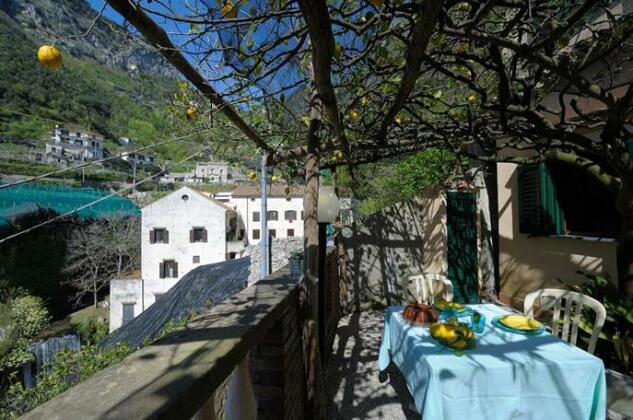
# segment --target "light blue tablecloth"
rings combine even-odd
[[[602,360],[547,333],[536,336],[528,336],[506,332],[489,324],[495,316],[507,313],[504,309],[493,304],[470,306],[486,316],[486,329],[478,339],[476,348],[465,352],[464,356],[458,357],[450,350],[443,347],[432,338],[428,328],[413,326],[402,319],[402,307],[389,307],[386,312],[382,343],[379,358],[379,368],[384,371],[392,360],[403,374],[414,398],[416,407],[425,420],[473,420],[482,419],[561,420],[606,419],[606,393],[605,372]]]

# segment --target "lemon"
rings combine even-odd
[[[62,63],[62,56],[60,51],[56,47],[49,45],[43,45],[38,49],[37,56],[41,64],[50,69],[56,69],[60,67]]]
[[[342,160],[344,156],[343,152],[339,150],[336,150],[334,154],[335,159],[338,160]]]
[[[522,315],[507,315],[500,318],[499,322],[506,326],[524,331],[530,331],[537,330],[541,326],[540,322],[526,317]]]
[[[191,119],[197,117],[198,113],[198,111],[196,107],[188,107],[185,112],[186,116]]]
[[[247,175],[249,180],[252,181],[254,181],[257,177],[257,173],[254,171],[249,171]]]
[[[273,175],[272,174],[271,181],[273,182],[277,182],[279,178],[277,177],[279,176]]]
[[[478,96],[476,93],[472,92],[470,93],[469,93],[467,97],[467,101],[471,104],[473,104],[477,102]]]
[[[221,12],[222,12],[224,18],[233,19],[237,18],[237,9],[234,5],[230,0],[226,0],[221,8]]]
[[[464,1],[457,4],[456,10],[461,11],[468,11],[470,7],[469,3],[465,1]]]
[[[352,110],[349,112],[349,116],[352,121],[357,121],[360,116],[360,115],[356,110]]]
[[[367,97],[362,97],[360,101],[361,105],[364,106],[368,105],[369,101]]]

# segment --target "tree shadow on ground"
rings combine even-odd
[[[326,395],[329,404],[327,414],[330,419],[420,419],[420,415],[408,409],[414,403],[403,377],[393,363],[382,375],[378,367],[378,355],[381,341],[383,313],[378,311],[367,311],[362,313],[354,313],[341,319],[332,351],[331,359],[326,371],[327,384]]]

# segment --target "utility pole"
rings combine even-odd
[[[261,233],[260,238],[260,279],[264,278],[270,274],[269,260],[270,254],[270,248],[267,223],[267,197],[268,193],[267,188],[267,166],[266,164],[267,158],[266,154],[263,154],[261,162],[260,189],[260,199],[261,203],[260,216],[260,229]]]

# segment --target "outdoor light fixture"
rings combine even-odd
[[[318,223],[333,223],[338,215],[340,210],[338,198],[334,191],[333,187],[327,187],[323,186],[319,188],[319,192],[317,209]]]

